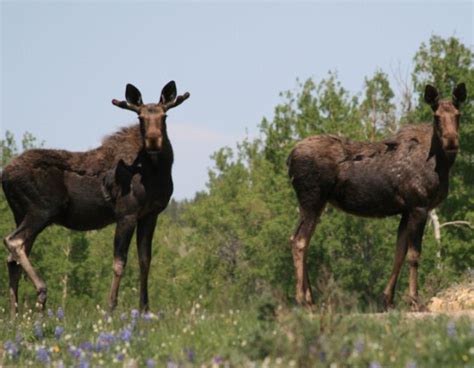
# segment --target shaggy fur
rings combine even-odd
[[[151,242],[158,214],[166,208],[173,191],[171,171],[173,160],[173,152],[166,130],[166,111],[184,101],[189,95],[176,97],[176,88],[174,82],[170,82],[163,89],[160,103],[143,105],[139,91],[131,85],[127,85],[126,95],[127,101],[112,101],[115,105],[137,112],[141,124],[125,128],[105,139],[100,147],[86,152],[72,152],[61,150],[37,149],[29,150],[13,160],[3,171],[2,184],[8,202],[14,215],[17,229],[5,238],[4,242],[10,253],[8,260],[12,314],[16,312],[18,300],[17,295],[21,266],[36,286],[39,306],[43,309],[46,301],[46,286],[29,263],[28,255],[36,237],[47,225],[56,224],[75,230],[87,230],[98,229],[113,223],[117,223],[114,245],[114,277],[109,303],[112,310],[116,306],[118,289],[127,258],[130,240],[136,227],[141,276],[140,308],[148,309],[147,281],[151,255]]]
[[[296,273],[297,302],[310,306],[313,302],[305,261],[307,247],[321,213],[328,202],[342,210],[355,215],[369,217],[382,217],[401,214],[394,269],[383,299],[388,308],[393,304],[393,292],[402,262],[407,252],[410,265],[410,293],[414,306],[418,309],[416,279],[423,232],[429,210],[435,208],[447,197],[450,169],[455,160],[458,144],[459,105],[467,98],[464,84],[460,84],[453,92],[453,101],[440,101],[435,87],[427,86],[424,100],[431,105],[434,113],[434,124],[406,125],[395,136],[380,142],[356,142],[333,135],[324,135],[309,137],[298,143],[288,157],[289,175],[300,205],[300,220],[294,235],[291,240]]]

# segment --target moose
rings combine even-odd
[[[127,260],[129,244],[136,227],[137,233],[137,244],[140,272],[140,293],[139,302],[140,310],[145,311],[149,310],[148,289],[148,276],[150,267],[152,240],[158,216],[167,206],[173,191],[172,173],[173,153],[166,126],[167,112],[189,98],[190,94],[178,95],[175,82],[171,81],[164,86],[158,103],[144,104],[139,90],[131,84],[126,84],[125,101],[111,100],[114,105],[134,112],[138,115],[139,123],[125,128],[105,138],[98,148],[84,152],[71,152],[63,150],[35,149],[24,152],[3,169],[2,186],[16,224],[16,230],[4,238],[4,243],[9,252],[8,260],[9,286],[12,318],[16,315],[18,308],[18,289],[22,268],[37,290],[37,306],[43,312],[47,297],[47,286],[34,269],[28,257],[38,234],[51,224],[57,224],[70,229],[83,231],[102,228],[116,222],[114,241],[113,278],[108,304],[112,311],[117,305],[118,290]]]
[[[409,300],[413,310],[424,309],[418,298],[417,276],[422,244],[422,238],[429,211],[438,206],[448,195],[449,173],[459,149],[459,133],[460,105],[466,100],[467,94],[465,84],[460,82],[452,91],[452,100],[440,99],[437,89],[430,85],[425,86],[424,101],[431,106],[433,113],[433,124],[404,125],[393,137],[379,142],[357,142],[333,135],[319,135],[306,138],[296,144],[288,158],[288,173],[299,204],[299,219],[294,234],[290,239],[296,279],[296,302],[311,309],[314,304],[307,268],[307,251],[318,221],[327,203],[350,214],[366,217],[381,217],[401,215],[401,220],[398,228],[396,248],[393,269],[383,296],[385,310],[394,307],[394,292],[398,276],[406,256],[409,266]]]

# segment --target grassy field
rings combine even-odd
[[[195,366],[218,367],[238,366],[251,367],[411,367],[474,367],[474,321],[467,317],[450,317],[445,315],[421,317],[395,312],[384,314],[311,314],[303,310],[263,303],[249,306],[241,310],[209,311],[196,301],[190,308],[164,311],[157,314],[140,315],[136,310],[119,310],[112,315],[98,307],[94,310],[50,310],[42,317],[29,310],[13,322],[9,320],[7,311],[1,311],[0,322],[3,327],[0,331],[0,366],[36,366],[47,365],[55,367],[70,366],[79,367],[102,366],[149,367],[188,367]]]

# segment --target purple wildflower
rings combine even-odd
[[[136,309],[132,309],[131,312],[131,316],[134,320],[135,319],[139,317],[139,311]]]
[[[116,355],[116,359],[119,361],[123,361],[125,357],[124,354],[120,353]]]
[[[63,307],[58,307],[57,313],[57,317],[61,322],[64,318],[64,312],[62,308]]]
[[[36,337],[40,339],[44,338],[42,337],[44,336],[42,327],[40,322],[38,321],[37,320],[34,324],[34,332],[33,330],[35,337]]]
[[[222,357],[218,355],[219,356],[214,357],[213,362],[218,365],[222,364],[224,360],[223,359]]]
[[[64,331],[64,327],[60,326],[56,326],[54,334],[56,339],[59,340],[61,337]]]
[[[120,320],[124,321],[127,320],[127,314],[123,313],[122,313],[120,317]]]
[[[80,358],[81,354],[81,349],[80,349],[72,346],[68,348],[68,350],[72,357],[76,358],[76,359]]]
[[[375,361],[373,362],[371,362],[369,366],[369,368],[382,368],[380,364],[381,363],[379,363]]]
[[[79,368],[89,368],[90,366],[90,365],[89,361],[85,359],[81,359],[79,363]]]
[[[417,368],[417,364],[415,362],[411,361],[407,363],[406,368]]]
[[[453,337],[456,335],[456,329],[455,322],[453,321],[449,321],[447,325],[447,332],[448,336]]]
[[[4,349],[11,358],[15,358],[18,356],[19,352],[19,348],[17,344],[9,340],[7,340],[4,344]]]
[[[166,368],[179,368],[179,366],[174,362],[170,360],[169,360],[166,365]]]
[[[121,337],[122,341],[126,342],[129,341],[132,335],[132,333],[130,329],[126,328],[124,328],[121,333]]]
[[[327,359],[326,352],[324,351],[320,351],[319,355],[319,359],[322,363],[326,362],[326,357]]]
[[[22,338],[21,334],[17,333],[15,340],[17,344],[20,344],[23,340],[23,336]]]
[[[39,347],[41,348],[38,348],[36,356],[37,360],[43,363],[48,363],[49,361],[50,360],[48,351],[43,347]]]
[[[93,349],[93,344],[91,342],[87,341],[86,341],[82,343],[81,342],[80,348],[81,350],[86,351],[92,351]]]
[[[50,309],[48,309],[47,312],[47,314],[49,318],[53,318],[54,316],[54,312]]]
[[[188,348],[186,348],[185,350],[184,348],[185,354],[186,352],[187,357],[190,362],[194,362],[195,356],[194,351],[192,349]]]
[[[354,347],[358,354],[361,354],[364,350],[365,344],[363,339],[360,338],[355,342]]]
[[[153,319],[153,314],[151,312],[147,312],[143,314],[143,319],[146,321],[151,321],[152,317]]]
[[[146,360],[146,367],[149,368],[154,368],[156,367],[156,363],[154,359],[152,358],[150,358]]]

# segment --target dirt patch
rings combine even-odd
[[[430,312],[439,313],[447,313],[465,311],[469,311],[474,313],[474,276],[461,283],[453,285],[439,293],[429,301],[427,308]]]

